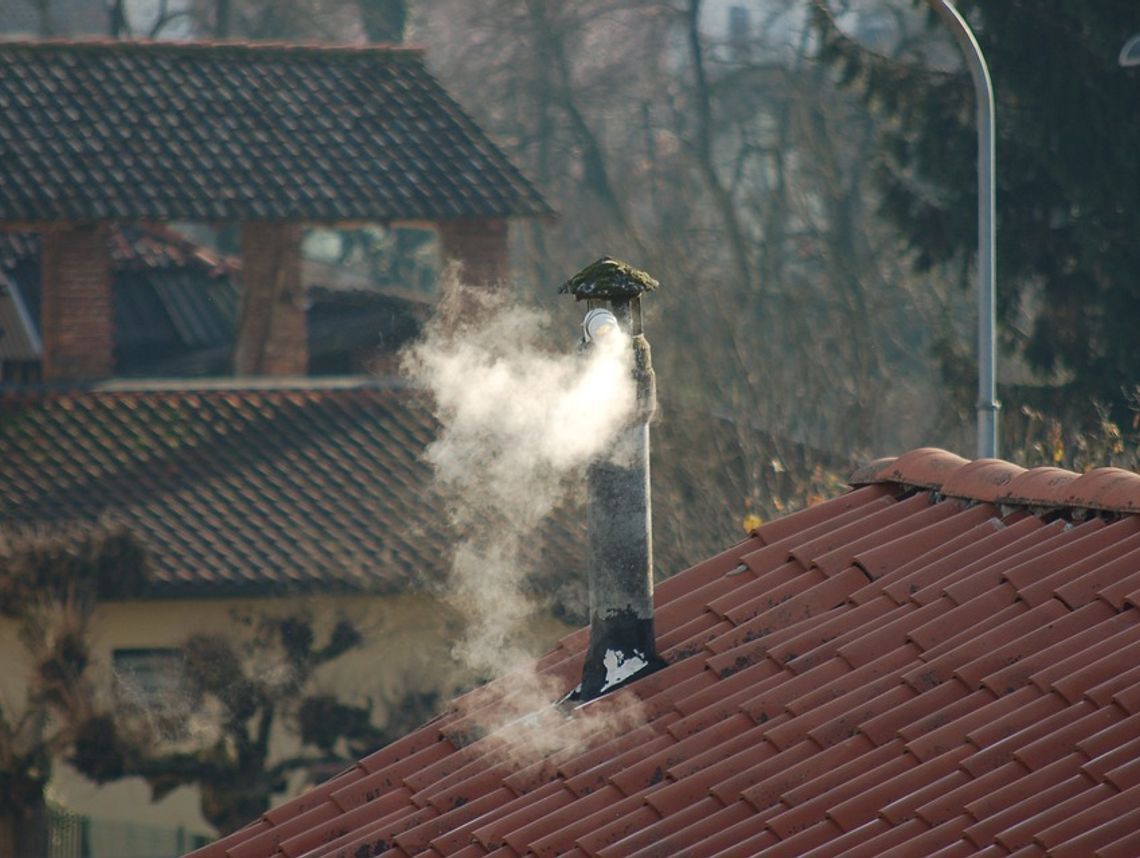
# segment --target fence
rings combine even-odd
[[[160,828],[113,820],[92,819],[59,809],[50,809],[49,813],[47,858],[174,858],[208,843],[212,838],[207,835],[190,832],[183,828]]]

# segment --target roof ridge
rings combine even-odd
[[[1100,467],[1081,473],[1050,466],[1025,467],[1000,459],[978,459],[972,461],[940,448],[925,447],[915,449],[896,457],[879,458],[858,469],[848,481],[853,486],[889,483],[935,490],[945,496],[1010,506],[1091,510],[1128,514],[1140,513],[1140,474],[1117,467]]]
[[[147,50],[176,52],[231,50],[235,53],[263,54],[270,53],[307,53],[386,56],[392,58],[425,56],[425,46],[370,43],[299,42],[214,39],[168,40],[138,38],[118,39],[105,36],[74,36],[45,38],[0,38],[0,51],[9,48],[33,49],[107,49],[120,51]]]
[[[57,396],[98,394],[109,395],[145,393],[194,394],[212,393],[321,392],[378,390],[412,390],[417,386],[398,376],[336,376],[322,377],[291,376],[287,377],[232,377],[169,379],[128,378],[86,383],[65,382],[60,384],[26,385],[0,385],[0,396],[13,396],[30,399]]]

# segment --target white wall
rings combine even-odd
[[[323,667],[313,681],[317,690],[335,692],[344,702],[363,703],[371,698],[376,724],[386,721],[385,702],[399,701],[406,692],[440,690],[444,701],[471,678],[450,656],[450,644],[458,630],[457,617],[435,600],[425,596],[407,595],[387,597],[310,597],[305,599],[115,602],[99,608],[92,630],[95,671],[104,694],[109,694],[112,683],[111,658],[114,650],[125,648],[176,648],[192,633],[231,635],[243,633],[235,617],[261,612],[287,613],[303,608],[325,624],[347,615],[366,636],[366,645]],[[199,811],[197,789],[182,787],[157,803],[151,803],[149,787],[137,777],[99,787],[62,763],[56,765],[49,796],[73,812],[99,820],[113,820],[166,828],[181,827],[192,833],[214,833]],[[19,712],[29,666],[11,621],[0,622],[0,693],[5,713]],[[570,629],[551,618],[542,618],[531,629],[535,654],[541,654]],[[285,732],[277,733],[271,750],[279,758],[295,752],[298,747]],[[293,792],[304,787],[300,779],[294,779]],[[318,644],[325,638],[318,632]]]

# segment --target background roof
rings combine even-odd
[[[438,429],[424,394],[397,383],[308,378],[289,381],[214,380],[112,383],[101,389],[0,388],[0,526],[56,529],[98,521],[122,523],[148,547],[154,596],[272,595],[304,591],[356,590],[378,593],[440,588],[448,576],[453,545],[447,499],[440,493],[423,451]],[[584,570],[582,517],[559,509],[525,555],[533,589],[552,598],[556,611],[580,612],[577,584]]]
[[[196,855],[233,858],[372,855],[775,856],[1054,855],[1078,858],[1140,855],[1140,515],[1140,476],[1108,468],[1080,475],[1049,468],[1027,470],[992,460],[973,462],[928,448],[876,464],[858,475],[861,489],[758,528],[748,540],[658,586],[656,620],[660,651],[669,663],[662,671],[565,714],[548,705],[526,712],[513,698],[519,684],[509,676],[460,698],[448,713]],[[566,637],[536,668],[558,694],[572,688],[579,678],[588,631]]]
[[[522,216],[548,213],[545,201],[429,74],[421,51],[400,48],[287,46],[267,44],[94,41],[0,42],[0,154],[0,220],[35,221],[87,219],[372,221]]]
[[[157,594],[191,591],[213,595],[336,586],[388,591],[442,578],[447,565],[436,544],[448,525],[421,454],[435,428],[428,410],[409,392],[369,385],[339,386],[307,381],[304,388],[243,389],[233,385],[148,390],[0,392],[0,524],[58,526],[104,518],[124,523],[149,546]]]

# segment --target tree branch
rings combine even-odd
[[[735,267],[742,286],[751,292],[753,278],[746,240],[730,192],[723,184],[715,165],[712,138],[713,128],[711,94],[706,72],[699,28],[701,0],[688,0],[686,11],[686,33],[693,72],[694,96],[697,123],[696,127],[695,152],[700,172],[712,196],[714,205],[727,233]]]

